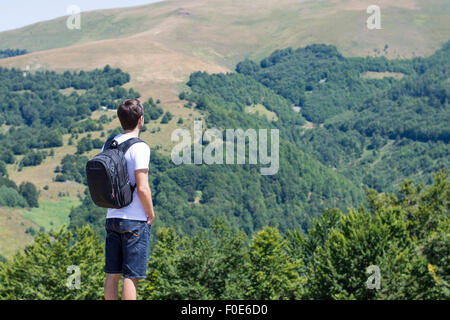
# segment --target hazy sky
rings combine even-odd
[[[148,4],[149,3],[160,1],[161,0],[0,0],[0,31],[19,28],[30,24],[59,17],[68,15],[67,8],[72,5],[78,6],[82,12],[85,11],[100,9],[124,7]]]

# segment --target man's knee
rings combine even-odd
[[[121,273],[115,274],[108,273],[106,276],[106,278],[107,280],[118,281],[122,275]]]
[[[139,279],[135,278],[130,278],[124,277],[124,283],[127,282],[135,284],[133,285],[136,286],[137,286]]]

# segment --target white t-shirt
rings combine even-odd
[[[124,156],[127,164],[128,173],[131,185],[134,186],[136,182],[134,171],[140,169],[148,169],[150,160],[150,149],[147,144],[138,142],[132,145],[126,152]],[[108,208],[106,218],[120,218],[124,219],[146,221],[147,219],[147,214],[140,200],[136,188],[133,194],[133,200],[128,206],[118,209]],[[130,135],[121,133],[114,138],[119,144],[133,137]]]

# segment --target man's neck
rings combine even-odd
[[[139,135],[139,129],[137,128],[133,130],[127,130],[123,131],[123,134],[129,135],[134,137],[138,137]]]

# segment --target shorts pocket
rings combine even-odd
[[[138,240],[142,235],[144,232],[145,228],[142,222],[138,221],[132,221],[129,220],[121,222],[121,227],[122,233],[128,242],[132,242]]]

